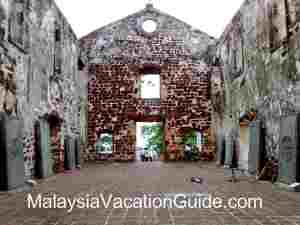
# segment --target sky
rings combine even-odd
[[[220,37],[226,26],[240,7],[244,0],[187,0],[183,1],[177,0],[152,0],[154,7],[179,19],[203,31],[216,38]],[[70,23],[76,34],[79,38],[105,25],[123,18],[144,8],[146,4],[149,0],[97,0],[55,0],[57,4]]]

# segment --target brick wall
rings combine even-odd
[[[211,122],[210,86],[210,78],[211,72],[205,68],[195,71],[195,66],[189,63],[182,63],[180,64],[166,64],[156,65],[155,68],[160,68],[161,86],[166,93],[156,104],[150,104],[138,96],[136,84],[140,78],[143,65],[93,65],[92,70],[95,75],[89,84],[89,111],[88,126],[89,152],[92,159],[96,157],[94,146],[98,136],[103,130],[112,130],[114,137],[114,151],[113,158],[119,160],[133,160],[135,156],[135,132],[131,133],[129,127],[133,124],[135,130],[135,122],[144,121],[153,114],[158,115],[165,120],[165,128],[166,141],[170,144],[166,147],[168,152],[177,151],[180,149],[175,140],[181,137],[180,128],[187,127],[203,131],[208,136]],[[203,148],[211,148],[212,146],[207,145]]]
[[[193,128],[203,132],[205,139],[210,140],[211,133],[210,129],[212,108],[210,94],[210,81],[213,68],[204,63],[204,59],[209,58],[207,49],[216,42],[213,38],[201,31],[193,28],[187,24],[156,9],[150,4],[145,9],[131,15],[126,18],[104,27],[84,37],[80,41],[83,56],[89,68],[88,113],[88,146],[85,156],[85,160],[98,158],[95,149],[95,143],[100,133],[104,131],[109,130],[113,132],[113,154],[107,157],[116,160],[135,160],[135,123],[150,121],[156,122],[160,121],[164,122],[167,153],[177,153],[184,149],[180,142],[184,133],[182,128]],[[139,87],[142,75],[149,72],[160,75],[161,98],[157,100],[146,100],[140,98]],[[150,20],[157,22],[157,30],[152,33],[145,32],[142,27],[143,21]],[[213,144],[208,140],[202,149],[213,150]]]

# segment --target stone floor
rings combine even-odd
[[[260,225],[275,224],[279,225],[300,224],[300,194],[275,190],[269,182],[257,182],[245,177],[240,177],[238,183],[232,183],[225,181],[224,169],[216,167],[214,163],[175,163],[145,162],[147,163],[124,164],[94,164],[85,166],[81,171],[65,174],[60,174],[40,182],[31,193],[34,198],[39,192],[46,196],[51,196],[55,193],[60,196],[76,197],[85,195],[98,196],[100,192],[107,196],[111,193],[116,197],[138,197],[145,193],[155,195],[163,194],[206,192],[214,196],[219,196],[225,199],[233,197],[261,197],[263,201],[263,209],[231,209],[227,208],[215,209],[178,209],[174,208],[156,209],[114,209],[110,206],[107,210],[103,205],[98,209],[75,209],[69,214],[66,209],[27,209],[26,200],[27,193],[0,193],[0,225],[129,225],[204,225]],[[204,180],[202,185],[190,183],[190,176],[201,176]]]

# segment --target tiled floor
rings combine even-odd
[[[172,196],[177,193],[202,193],[207,192],[213,196],[217,196],[227,201],[230,197],[261,197],[263,201],[263,209],[231,209],[227,208],[213,209],[179,209],[173,208],[157,209],[153,208],[135,209],[115,209],[111,206],[107,209],[101,204],[99,209],[82,209],[76,208],[69,214],[66,209],[27,209],[26,200],[27,193],[18,193],[12,194],[0,193],[0,225],[130,225],[216,225],[260,225],[275,224],[279,225],[300,224],[300,194],[275,190],[269,182],[257,182],[245,177],[240,177],[237,183],[227,183],[223,168],[216,168],[215,163],[169,163],[151,162],[145,163],[123,164],[116,163],[110,164],[94,164],[85,166],[81,171],[68,174],[60,174],[42,181],[31,193],[34,198],[39,192],[45,196],[51,196],[55,193],[60,197],[99,196],[100,192],[107,199],[110,193],[115,197],[140,197],[144,194],[152,194],[152,198],[160,196]],[[201,176],[204,181],[202,185],[190,183],[191,176]]]

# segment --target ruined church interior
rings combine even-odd
[[[130,10],[127,17],[121,18],[80,37],[76,33],[69,18],[54,0],[0,0],[0,225],[115,225],[198,225],[202,224],[229,225],[300,224],[300,120],[300,0],[244,0],[218,38],[179,19],[170,12],[161,10],[159,2],[145,1],[145,7],[136,12]],[[214,201],[207,207],[199,207],[199,202],[208,196],[223,201],[222,207],[216,207]],[[153,204],[134,207],[140,197],[151,199]],[[176,200],[183,200],[172,206]]]

